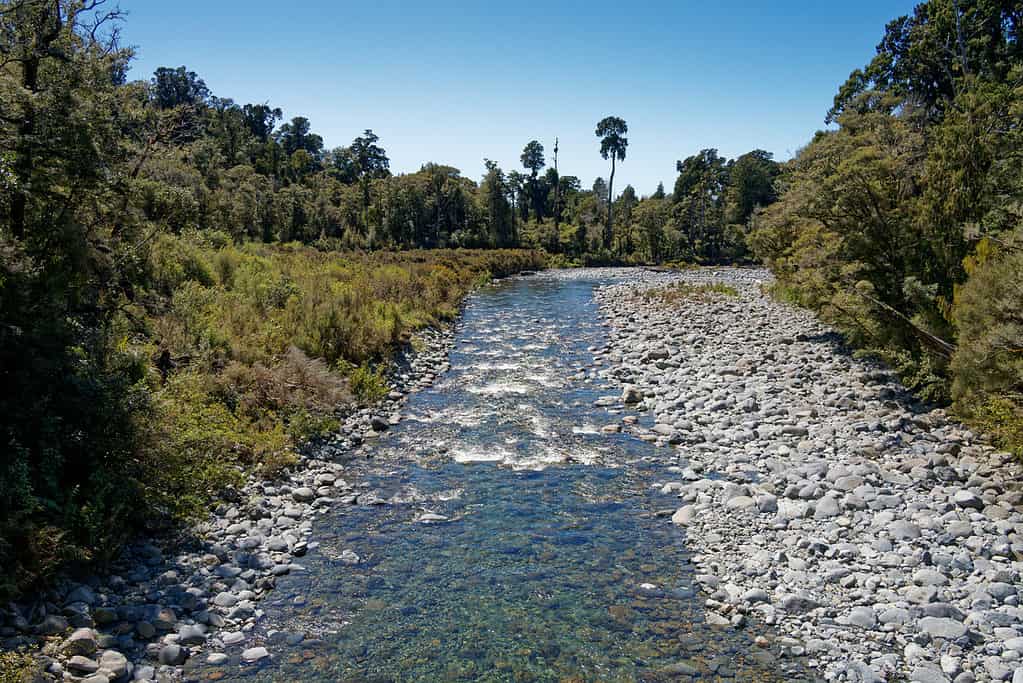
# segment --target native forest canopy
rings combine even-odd
[[[878,50],[853,74],[835,74],[836,94],[824,125],[792,159],[780,161],[761,148],[728,159],[712,146],[680,154],[670,183],[643,197],[628,183],[628,139],[645,135],[620,117],[597,112],[591,152],[606,161],[607,176],[584,180],[557,166],[557,131],[540,130],[523,143],[520,168],[502,168],[481,149],[479,168],[460,169],[426,158],[417,172],[396,174],[371,120],[349,145],[328,149],[312,121],[298,114],[286,120],[277,102],[235,102],[228,93],[215,93],[187,66],[167,65],[141,81],[128,77],[132,54],[120,37],[128,16],[104,0],[0,0],[0,463],[0,590],[9,596],[37,585],[69,562],[105,560],[133,533],[198,516],[251,472],[271,477],[290,466],[302,445],[330,431],[345,406],[366,405],[386,394],[382,368],[414,331],[455,317],[466,293],[490,278],[548,266],[666,264],[677,266],[764,263],[775,273],[774,296],[816,311],[856,349],[894,366],[920,398],[947,406],[1018,454],[1023,437],[1023,3],[997,0],[930,0],[879,28]]]

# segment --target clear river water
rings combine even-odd
[[[259,666],[196,670],[198,678],[299,681],[529,681],[794,680],[771,650],[754,647],[753,636],[764,629],[724,629],[708,625],[687,553],[684,533],[656,512],[677,507],[679,499],[661,494],[655,484],[672,481],[670,453],[627,434],[602,434],[600,427],[622,419],[594,402],[618,391],[595,372],[592,349],[606,344],[606,333],[592,295],[594,288],[610,280],[583,272],[512,278],[492,285],[472,296],[457,327],[450,369],[430,388],[411,395],[400,424],[377,438],[346,471],[389,505],[342,505],[317,519],[313,539],[321,544],[300,561],[305,568],[280,579],[276,590],[262,603],[264,636],[273,658]],[[447,520],[426,522],[422,515],[441,515]]]

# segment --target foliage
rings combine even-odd
[[[981,421],[1006,443],[1023,449],[1023,327],[1023,251],[1015,247],[997,250],[972,267],[970,277],[957,293],[953,314],[958,331],[958,348],[952,363],[953,377],[953,395],[962,412]],[[1023,236],[1018,234],[1014,244]]]
[[[608,182],[607,217],[607,222],[602,245],[607,248],[611,245],[613,234],[613,189],[616,161],[625,161],[628,140],[624,135],[629,131],[626,122],[619,117],[609,116],[600,120],[597,124],[595,134],[601,140],[600,151],[602,158],[611,160],[611,170]]]
[[[1018,38],[1020,11],[1016,4],[968,0],[932,0],[918,4],[912,15],[890,21],[873,61],[863,70],[856,70],[838,92],[828,117],[838,128],[820,133],[784,168],[774,184],[781,192],[778,202],[752,214],[749,244],[779,277],[776,290],[795,302],[814,308],[843,331],[852,344],[889,362],[924,400],[954,403],[957,412],[999,437],[1006,446],[1020,448],[1023,334],[1019,317],[1023,263],[1019,256],[1023,159],[1023,55]]]
[[[341,253],[339,247],[461,242],[491,244],[471,184],[453,169],[433,165],[398,181],[389,176],[386,157],[369,130],[346,151],[355,177],[341,178],[326,168],[322,141],[299,116],[274,131],[282,112],[265,104],[240,106],[211,95],[199,76],[185,68],[159,69],[151,82],[125,83],[124,72],[131,53],[118,47],[117,29],[122,13],[102,2],[0,2],[0,192],[0,432],[5,454],[0,466],[0,591],[10,595],[36,586],[70,561],[103,561],[139,526],[202,513],[216,496],[239,484],[248,471],[271,476],[294,461],[298,443],[333,427],[351,398],[348,378],[336,371],[336,361],[381,362],[418,328],[452,318],[466,293],[482,279],[543,265],[540,253],[511,251],[475,252]]]
[[[353,395],[362,404],[371,404],[384,398],[388,392],[388,388],[382,367],[373,368],[367,362],[349,371],[349,382]]]
[[[29,683],[35,680],[38,668],[33,658],[29,653],[21,651],[5,651],[0,653],[0,683]]]

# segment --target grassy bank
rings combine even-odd
[[[117,443],[104,444],[91,438],[93,460],[26,457],[17,470],[24,476],[11,482],[22,503],[3,526],[0,551],[3,573],[2,593],[17,594],[40,582],[69,561],[104,560],[140,525],[175,523],[202,515],[218,496],[253,472],[271,477],[296,461],[296,448],[305,440],[334,429],[345,410],[380,397],[384,390],[382,370],[394,351],[410,340],[415,330],[453,319],[468,292],[491,278],[545,266],[542,253],[518,250],[449,250],[363,253],[321,251],[302,245],[235,244],[210,233],[187,236],[161,234],[151,243],[140,280],[145,283],[112,321],[107,363],[133,382],[109,388],[110,396],[89,392],[96,406],[102,406]],[[64,373],[63,395],[74,380]]]

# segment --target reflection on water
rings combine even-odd
[[[305,681],[592,681],[676,680],[693,675],[713,680],[780,680],[772,653],[753,647],[751,634],[707,626],[681,532],[653,513],[677,503],[651,485],[671,478],[656,462],[667,454],[625,434],[601,435],[599,427],[616,419],[592,403],[613,390],[591,373],[579,374],[592,358],[587,348],[604,342],[591,291],[599,280],[542,276],[504,281],[475,296],[467,307],[451,357],[452,371],[408,402],[408,418],[372,445],[372,459],[352,462],[355,477],[392,505],[340,507],[317,523],[315,537],[323,544],[302,561],[308,570],[283,577],[264,605],[263,628],[275,660],[260,669],[195,670],[198,675]]]

